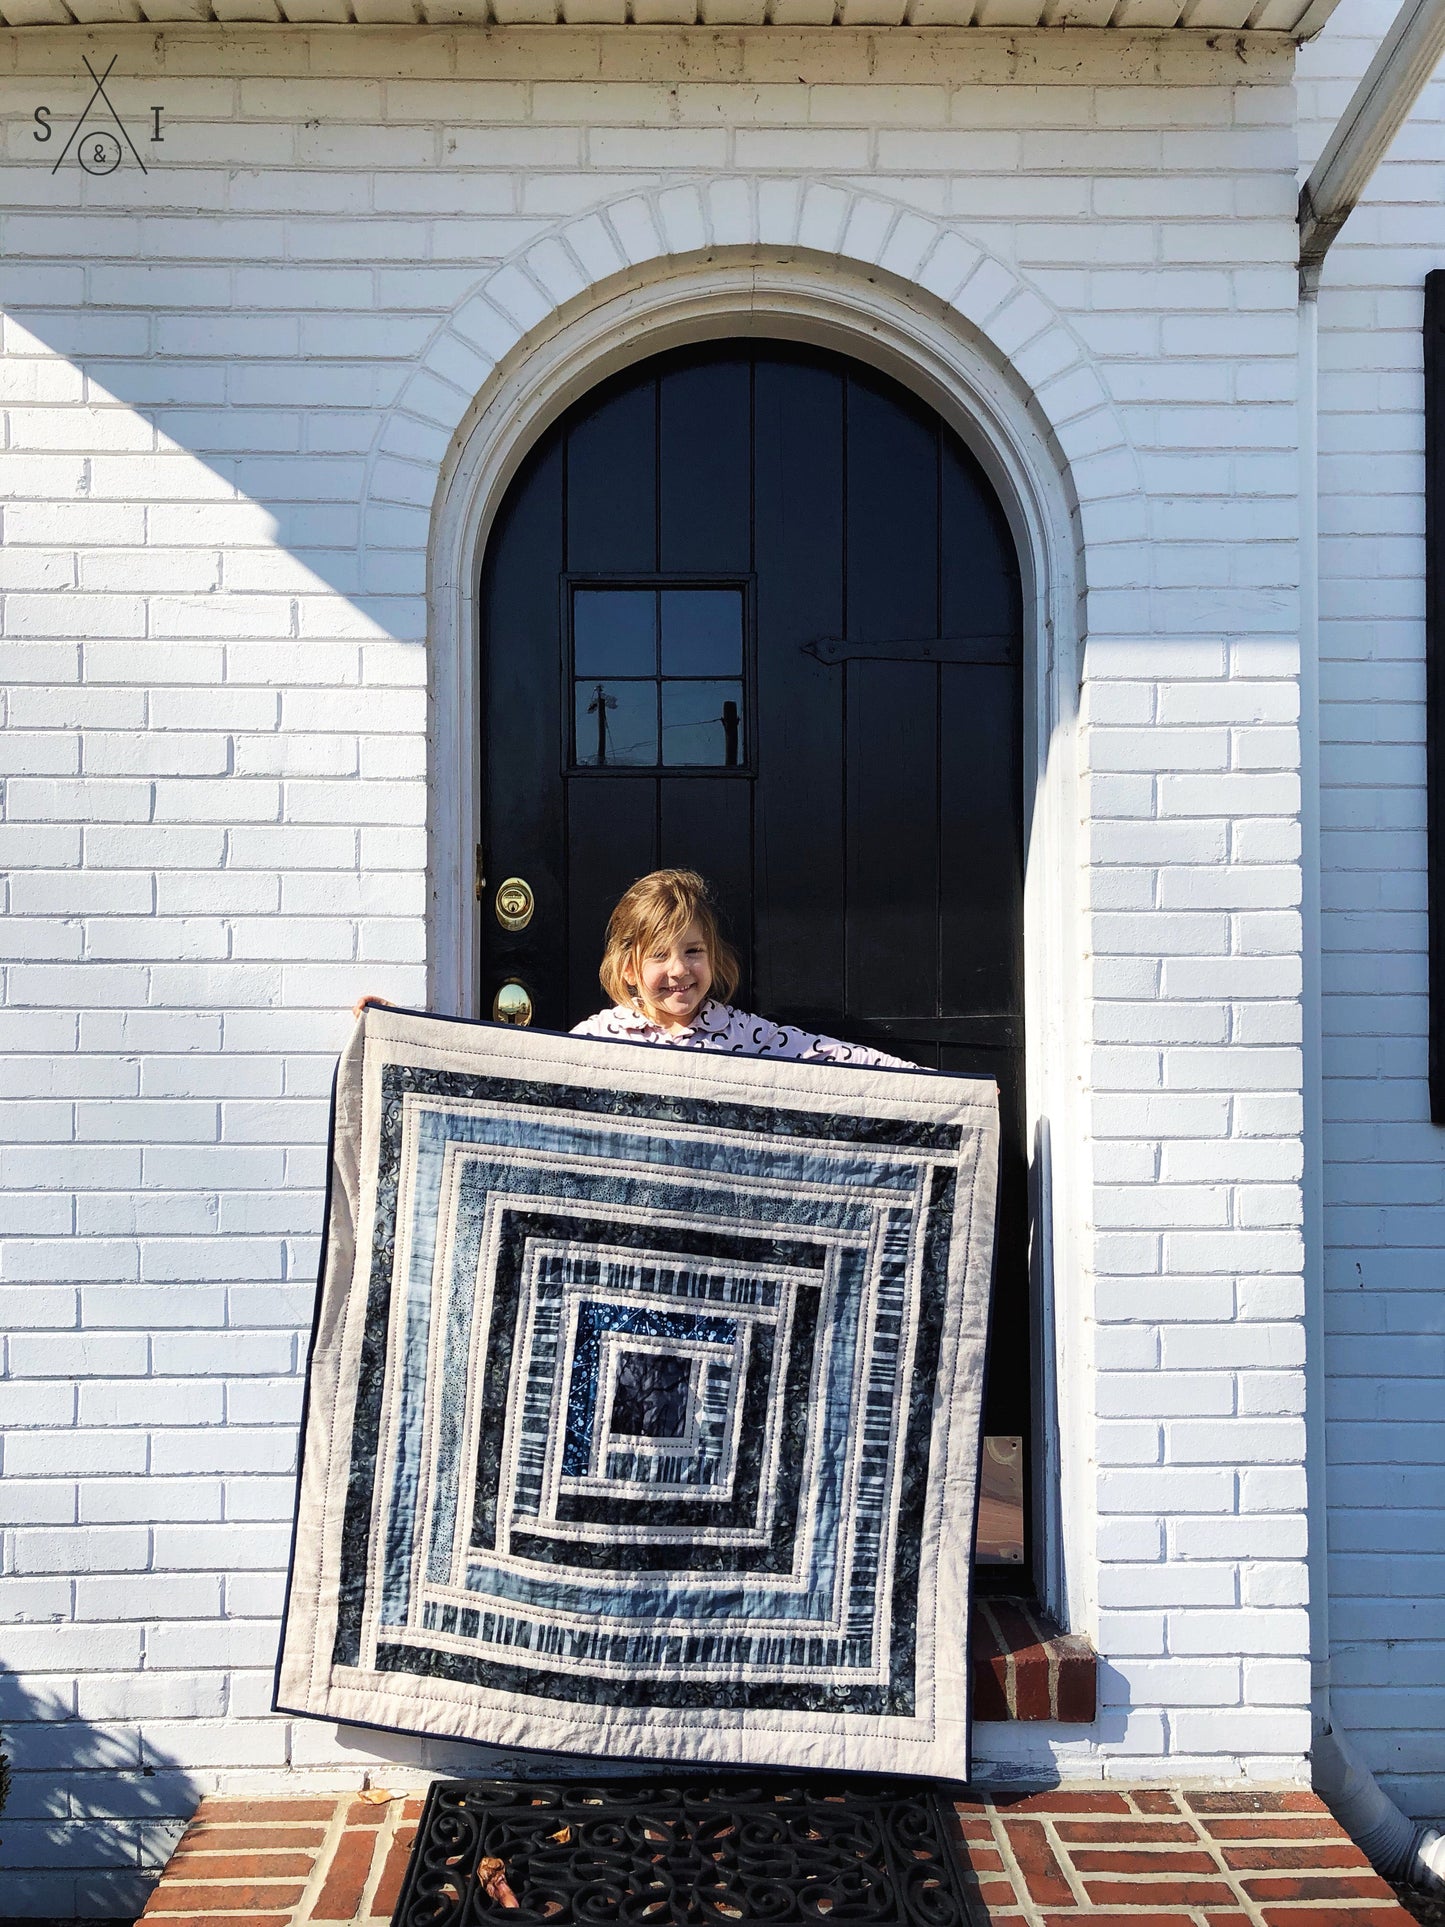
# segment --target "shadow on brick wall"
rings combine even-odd
[[[76,1717],[67,1700],[31,1689],[0,1672],[0,1739],[11,1765],[11,1793],[0,1820],[0,1927],[39,1927],[43,1923],[130,1923],[135,1919],[203,1792],[197,1781],[142,1738],[139,1724],[123,1721],[96,1724]]]

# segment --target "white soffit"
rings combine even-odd
[[[1266,31],[1302,39],[1318,32],[1337,0],[0,0],[0,20],[12,27],[170,23],[337,25],[534,26],[745,27],[975,27],[987,29],[1080,28],[1127,30]]]

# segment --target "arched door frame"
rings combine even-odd
[[[480,805],[476,603],[481,563],[495,514],[527,451],[566,408],[613,373],[672,347],[748,335],[805,342],[871,364],[920,396],[962,437],[997,490],[1018,549],[1023,597],[1025,654],[1025,1074],[1031,1167],[1035,1364],[1035,1569],[1046,1603],[1080,1631],[1092,1624],[1093,1504],[1088,1480],[1093,1388],[1077,1237],[1085,1188],[1080,1015],[1086,957],[1076,879],[1079,863],[1075,733],[1082,644],[1083,573],[1078,508],[1057,439],[1003,359],[956,312],[878,270],[851,272],[837,261],[738,250],[689,265],[665,259],[596,287],[546,318],[498,364],[457,429],[442,468],[434,509],[429,560],[429,1001],[435,1009],[478,1016],[478,901],[473,879]]]

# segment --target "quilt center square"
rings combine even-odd
[[[668,1352],[626,1349],[617,1356],[612,1376],[607,1429],[620,1439],[644,1438],[669,1441],[681,1446],[692,1430],[695,1402],[693,1361]]]

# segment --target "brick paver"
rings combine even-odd
[[[1172,1790],[1128,1787],[1064,1789],[1034,1793],[981,1792],[957,1803],[960,1852],[980,1917],[992,1927],[1414,1927],[1392,1893],[1313,1794],[1302,1790]],[[319,1798],[203,1800],[144,1912],[141,1927],[378,1927],[394,1908],[423,1799],[414,1790]]]

